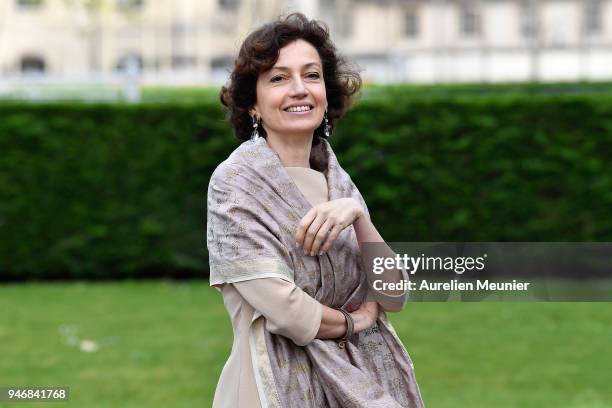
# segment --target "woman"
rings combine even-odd
[[[236,136],[245,141],[214,171],[209,184],[207,237],[210,262],[210,284],[222,293],[234,329],[234,345],[217,386],[213,407],[421,407],[422,402],[410,359],[384,311],[399,311],[406,304],[407,292],[384,292],[377,302],[367,301],[368,283],[360,265],[360,245],[365,242],[384,242],[371,222],[365,202],[348,175],[340,166],[327,140],[336,120],[345,113],[361,84],[358,73],[351,71],[336,53],[326,27],[299,14],[292,14],[286,18],[266,25],[250,34],[242,44],[228,85],[221,90],[221,101],[228,108],[230,121]],[[405,271],[394,270],[384,278],[396,282],[406,277]]]

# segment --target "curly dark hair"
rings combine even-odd
[[[256,85],[259,74],[270,70],[278,60],[281,48],[294,41],[300,39],[307,41],[317,50],[321,60],[328,105],[328,124],[333,128],[335,121],[343,116],[353,103],[353,98],[361,88],[362,81],[359,73],[350,66],[346,59],[338,54],[330,38],[329,29],[325,23],[309,19],[301,13],[293,13],[285,17],[264,25],[248,35],[241,46],[228,82],[220,91],[220,102],[228,108],[228,119],[237,137],[242,140],[248,140],[252,131],[252,121],[249,111],[256,104]],[[313,137],[313,145],[318,145],[321,138],[325,138],[323,122],[315,131]],[[266,131],[261,126],[258,131],[262,137],[266,137]]]

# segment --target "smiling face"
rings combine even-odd
[[[259,75],[256,88],[257,101],[251,113],[261,118],[268,136],[279,137],[312,136],[316,128],[321,124],[327,105],[325,85],[323,77],[323,70],[319,54],[311,44],[303,40],[299,39],[288,44],[280,50],[279,57],[273,68]]]

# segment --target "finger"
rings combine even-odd
[[[301,220],[299,224],[295,235],[296,245],[299,247],[303,247],[305,235],[312,222],[316,217],[317,213],[315,209],[313,208],[306,213],[306,214]]]
[[[311,252],[318,254],[322,254],[321,248],[323,243],[324,243],[333,227],[333,222],[328,218],[319,229],[316,235],[311,248]]]
[[[342,227],[338,225],[334,225],[332,229],[330,230],[328,235],[321,249],[321,252],[327,252],[331,247],[342,230],[343,229]]]
[[[318,215],[315,219],[310,225],[307,230],[305,235],[304,242],[304,250],[308,253],[312,253],[312,244],[319,230],[325,221],[322,215]]]

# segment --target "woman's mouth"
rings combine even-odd
[[[284,111],[289,113],[296,114],[306,114],[312,111],[314,107],[311,105],[305,104],[307,105],[292,106],[284,109]]]

